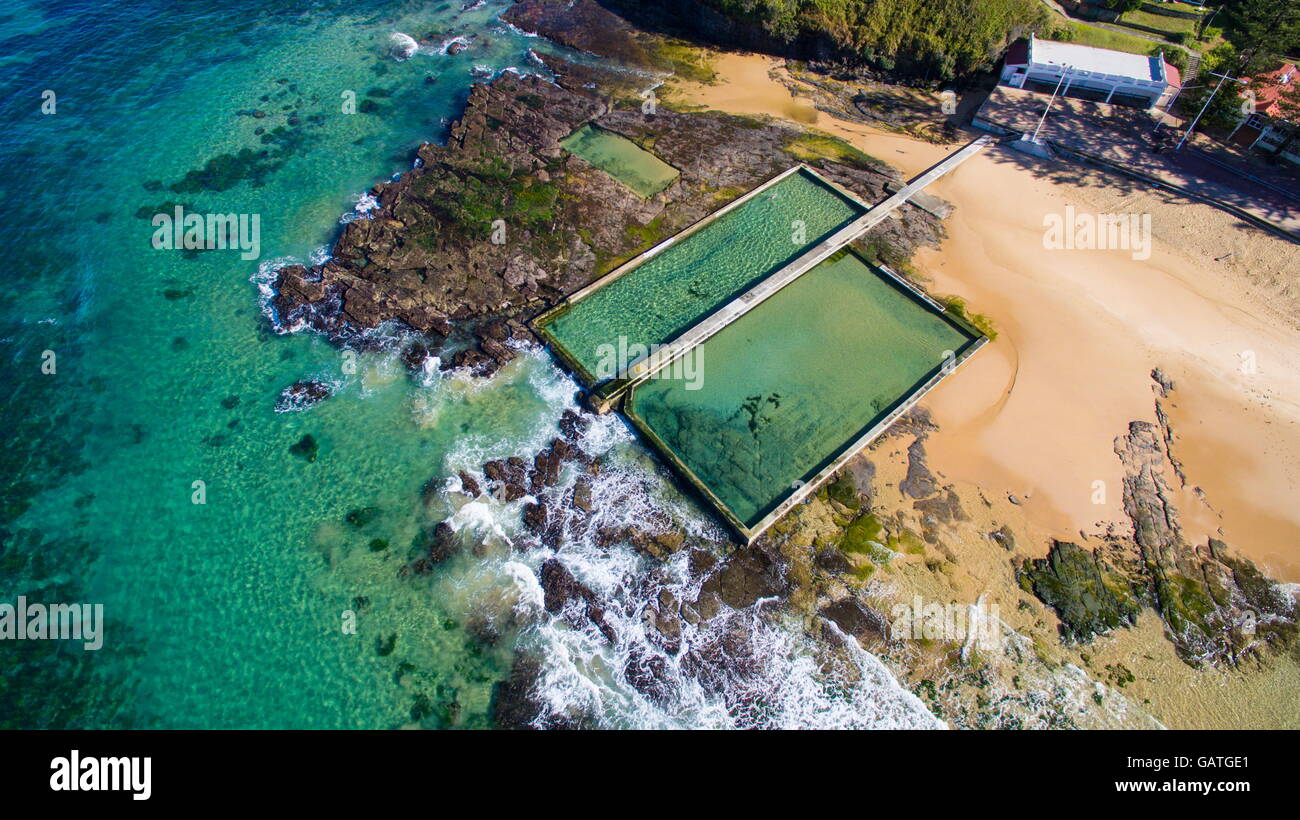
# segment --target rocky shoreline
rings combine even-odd
[[[535,556],[544,612],[620,653],[619,676],[651,702],[669,704],[683,676],[715,692],[745,692],[734,683],[763,666],[756,634],[777,617],[793,617],[816,644],[818,661],[849,680],[865,672],[850,660],[863,648],[879,656],[927,707],[956,726],[1070,726],[1080,720],[1062,683],[1027,688],[1022,681],[1064,669],[1052,649],[1013,632],[1000,652],[981,655],[950,639],[917,642],[897,633],[891,608],[909,593],[946,596],[965,553],[960,534],[983,525],[982,542],[1005,554],[1000,574],[1024,619],[1056,623],[1064,644],[1084,644],[1135,621],[1146,607],[1156,610],[1180,656],[1190,664],[1259,664],[1296,646],[1294,601],[1221,541],[1189,546],[1179,530],[1165,475],[1181,476],[1160,401],[1174,386],[1156,373],[1157,423],[1135,421],[1115,445],[1125,470],[1124,502],[1133,527],[1087,543],[1054,542],[1046,559],[1017,554],[1033,536],[988,516],[926,465],[925,438],[936,427],[923,408],[909,413],[827,485],[751,547],[738,548],[723,534],[689,534],[685,523],[659,511],[628,524],[610,525],[592,497],[608,466],[585,445],[592,417],[570,409],[560,421],[560,435],[536,453],[487,462],[452,479],[454,495],[520,505],[522,533],[510,549]],[[632,256],[715,210],[799,159],[871,202],[883,198],[901,177],[885,164],[843,152],[810,158],[798,126],[713,112],[643,111],[641,94],[664,63],[655,43],[594,3],[579,1],[581,25],[565,24],[552,3],[528,0],[515,6],[505,19],[526,30],[639,69],[632,73],[536,55],[556,80],[507,73],[474,89],[446,145],[421,145],[416,168],[371,190],[380,207],[347,225],[325,265],[284,267],[277,276],[273,306],[280,323],[319,330],[344,347],[362,344],[363,332],[392,321],[411,328],[401,358],[416,373],[437,355],[443,366],[486,378],[535,342],[527,320]],[[586,122],[626,137],[680,170],[678,181],[648,200],[563,150],[559,141]],[[508,680],[498,683],[492,711],[500,727],[578,727],[598,725],[597,715],[554,711],[539,695],[546,659],[522,646]],[[647,565],[610,597],[584,582],[565,559],[575,543],[636,549]],[[928,210],[910,206],[876,230],[863,250],[903,267],[916,248],[942,238],[942,223]],[[465,551],[480,553],[444,519],[425,529],[403,576],[420,577]],[[880,452],[905,440],[904,471],[893,485],[881,478]],[[473,630],[489,646],[512,627],[485,617]],[[287,404],[323,400],[320,388],[304,385],[285,392]],[[1076,689],[1101,704],[1088,673],[1079,672]],[[751,710],[750,694],[729,694],[728,710]],[[1124,674],[1110,675],[1121,714]],[[445,478],[433,477],[426,493],[447,493]],[[504,242],[492,239],[503,219]]]
[[[1132,535],[1111,532],[1093,552],[1068,542],[1055,542],[1047,558],[1024,562],[1019,572],[1022,585],[1057,612],[1064,640],[1085,642],[1116,627],[1132,625],[1143,605],[1157,610],[1180,656],[1190,663],[1240,663],[1295,646],[1297,629],[1294,601],[1247,559],[1233,553],[1224,541],[1212,537],[1203,545],[1189,545],[1181,532],[1167,476],[1186,484],[1181,467],[1171,450],[1174,435],[1161,402],[1173,392],[1174,384],[1157,369],[1152,374],[1157,422],[1134,421],[1115,442],[1115,451],[1124,468],[1123,507],[1132,524]]]
[[[445,145],[422,144],[414,169],[370,189],[379,206],[368,216],[348,222],[324,265],[290,265],[277,272],[272,307],[279,325],[311,327],[342,344],[356,344],[360,332],[394,320],[425,336],[411,356],[437,353],[458,328],[468,330],[488,318],[505,320],[506,333],[477,334],[454,366],[471,366],[480,376],[491,373],[511,355],[497,343],[530,341],[526,321],[627,259],[698,220],[800,160],[869,201],[881,200],[901,178],[893,168],[865,157],[848,163],[810,155],[798,127],[715,112],[678,113],[661,106],[644,112],[634,89],[654,83],[642,74],[580,65],[536,54],[556,80],[507,72],[490,83],[476,84]],[[559,141],[589,122],[649,149],[680,172],[679,180],[648,201],[562,148]],[[938,218],[915,206],[877,230],[871,249],[894,260],[906,260],[918,245],[937,243],[943,232]],[[604,46],[601,51],[618,55],[628,49]]]

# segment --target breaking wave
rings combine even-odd
[[[669,639],[647,619],[646,610],[696,598],[704,581],[685,548],[661,563],[607,533],[664,522],[720,557],[727,547],[726,534],[679,491],[618,416],[585,417],[589,426],[575,439],[589,461],[600,460],[597,474],[568,461],[555,485],[508,502],[487,493],[471,499],[464,491],[460,471],[484,488],[490,483],[480,469],[485,461],[515,455],[527,461],[557,435],[559,416],[574,409],[575,385],[551,365],[541,350],[525,352],[525,371],[494,379],[526,379],[547,404],[532,433],[510,442],[463,439],[444,462],[445,520],[483,556],[450,583],[473,590],[471,608],[500,629],[507,623],[515,632],[516,667],[526,660],[533,665],[528,683],[533,725],[614,728],[945,728],[920,700],[897,681],[881,661],[842,633],[833,641],[811,637],[809,629],[834,630],[833,624],[805,624],[775,599],[763,599],[741,610],[722,608],[715,618],[680,622],[680,631]],[[584,611],[590,601],[570,600],[556,612],[544,607],[544,565],[556,561],[589,592],[603,616],[597,622]],[[524,507],[540,502],[563,519],[562,536],[549,543],[520,524]],[[577,511],[572,500],[579,481],[590,486],[590,515]],[[432,389],[450,389],[446,380]]]
[[[408,59],[418,52],[419,46],[416,40],[407,34],[399,32],[394,32],[390,37],[389,55],[398,61],[403,61]]]

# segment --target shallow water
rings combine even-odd
[[[789,176],[576,302],[570,310],[556,315],[546,328],[553,339],[593,374],[606,371],[603,345],[621,349],[666,343],[858,217],[865,209],[812,175],[801,171]],[[618,362],[620,368],[633,362]]]
[[[104,648],[90,653],[68,643],[0,641],[0,727],[474,727],[490,725],[492,685],[506,677],[518,646],[540,650],[547,662],[546,697],[560,710],[597,705],[599,725],[786,725],[803,721],[934,723],[885,672],[848,689],[825,686],[796,633],[764,622],[761,635],[784,652],[764,674],[783,681],[785,701],[759,717],[736,716],[733,697],[683,674],[676,703],[651,705],[605,668],[645,639],[630,628],[619,647],[585,649],[589,635],[537,610],[536,566],[546,551],[518,552],[520,505],[465,498],[454,475],[492,458],[532,454],[552,437],[577,388],[541,351],[527,352],[489,381],[435,371],[410,379],[393,351],[399,334],[353,360],[314,335],[277,333],[266,312],[266,288],[277,266],[321,258],[368,186],[408,169],[420,141],[441,138],[475,78],[513,66],[530,71],[529,48],[551,48],[496,22],[500,1],[466,12],[447,4],[252,1],[214,8],[158,1],[112,4],[11,3],[0,17],[6,131],[0,132],[0,184],[11,207],[0,234],[12,261],[0,283],[0,351],[8,368],[0,390],[0,600],[101,603],[107,620]],[[685,499],[625,429],[608,419],[590,446],[619,464],[602,516],[631,518],[666,505],[687,530],[711,532],[712,520]],[[244,260],[236,250],[191,252],[154,249],[152,217],[179,204],[189,211],[260,216],[260,257]],[[445,518],[483,555],[466,552],[424,577],[398,578],[420,530]],[[602,550],[579,538],[566,557],[593,584],[646,577],[646,559],[624,545]],[[275,413],[278,391],[302,377],[334,384],[335,395],[310,411]],[[314,462],[291,454],[290,448],[308,433],[320,444]],[[444,53],[456,36],[471,38],[464,54]],[[40,114],[45,90],[55,93],[55,113]],[[762,692],[762,675],[745,684]]]
[[[705,342],[696,353],[699,372],[678,378],[653,378],[635,389],[630,407],[747,527],[757,523],[801,482],[809,481],[851,442],[871,428],[940,369],[948,356],[959,357],[974,339],[849,252],[821,263]]]
[[[560,143],[568,150],[598,168],[606,172],[644,198],[648,198],[660,192],[677,178],[678,171],[651,153],[642,149],[629,139],[590,125],[584,125]]]
[[[415,493],[477,438],[513,450],[553,423],[558,410],[540,388],[561,383],[547,362],[488,386],[409,385],[391,354],[362,354],[355,373],[345,373],[340,353],[316,338],[268,333],[256,286],[276,264],[318,256],[361,190],[408,167],[419,141],[440,137],[459,110],[477,64],[489,72],[532,65],[526,50],[540,44],[492,21],[502,5],[466,12],[443,5],[249,2],[232,9],[153,3],[12,6],[0,25],[6,38],[4,173],[6,201],[26,206],[2,226],[6,248],[25,262],[0,284],[0,340],[13,377],[3,383],[6,427],[3,601],[18,595],[102,602],[111,625],[100,653],[3,648],[32,656],[31,666],[14,671],[0,724],[354,727],[404,724],[422,693],[440,713],[459,703],[462,724],[484,723],[489,684],[501,674],[501,659],[479,651],[443,603],[394,580],[424,513]],[[247,261],[236,251],[179,252],[153,249],[151,216],[175,202],[197,212],[259,214],[261,257]],[[338,384],[338,396],[306,413],[274,413],[277,391],[305,376]],[[362,531],[342,523],[350,508],[379,507],[380,518]],[[288,448],[307,433],[322,444],[314,464],[290,455]],[[414,662],[429,685],[397,685],[394,666]],[[391,52],[397,31],[426,42],[404,60]],[[339,626],[359,595],[370,599],[352,636]],[[461,55],[442,54],[442,44],[456,34],[478,35]],[[398,651],[379,658],[376,639],[400,631]],[[209,167],[209,160],[246,149],[253,158]],[[57,93],[55,114],[39,113],[45,88]],[[46,349],[58,355],[53,376],[39,370]],[[192,503],[194,481],[206,482],[206,504]],[[381,536],[392,546],[373,554],[366,545]]]

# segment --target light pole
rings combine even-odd
[[[1045,109],[1029,141],[1037,144],[1038,135],[1053,104],[1056,96],[1066,79],[1071,66],[1066,65],[1062,67],[1062,75],[1049,101],[1048,105]]]
[[[1215,17],[1223,7],[1222,5],[1216,8],[1209,17],[1207,20],[1203,14],[1203,2],[1202,4],[1202,18],[1197,30],[1197,35],[1198,39],[1202,38],[1206,29],[1209,27]]]
[[[1219,76],[1221,79],[1209,96],[1204,104],[1185,132],[1183,136],[1173,150],[1178,151],[1183,145],[1193,131],[1197,123],[1207,108],[1224,81],[1231,78],[1235,82],[1244,83],[1247,81],[1236,78],[1233,78],[1228,75],[1209,72],[1213,76]]]

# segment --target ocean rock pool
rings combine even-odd
[[[623,403],[626,415],[696,488],[712,501],[734,527],[751,539],[780,517],[773,514],[803,487],[821,480],[838,459],[859,449],[985,340],[978,331],[938,308],[889,274],[870,265],[853,252],[842,249],[704,342],[696,352],[698,372],[690,383],[667,368],[634,388]]]
[[[643,198],[649,198],[663,190],[678,178],[679,172],[653,154],[641,148],[629,139],[586,123],[560,143],[568,151],[609,174]]]

